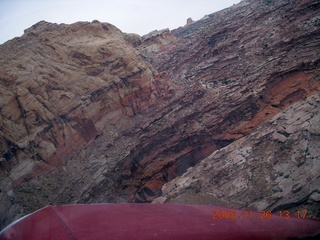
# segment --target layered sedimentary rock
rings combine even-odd
[[[320,43],[319,18],[318,11],[320,5],[319,1],[244,1],[232,7],[210,15],[198,21],[186,26],[172,31],[171,35],[176,37],[176,41],[162,41],[158,48],[150,47],[150,39],[145,45],[144,40],[138,48],[142,53],[158,70],[167,72],[174,82],[187,89],[198,90],[198,94],[193,94],[193,98],[187,108],[182,108],[180,113],[175,112],[174,119],[183,119],[184,124],[182,128],[174,133],[183,136],[186,132],[194,140],[194,144],[202,149],[202,153],[213,151],[214,143],[221,143],[220,147],[228,144],[249,134],[258,126],[296,102],[304,101],[307,97],[316,94],[319,87],[319,47]],[[197,158],[197,151],[191,150],[187,156],[183,156],[181,163],[178,168],[176,174],[184,171],[195,163]],[[159,39],[173,39],[166,34],[154,36],[154,42],[159,43]],[[181,147],[179,153],[189,148]],[[190,110],[190,115],[185,115]]]
[[[274,211],[285,210],[290,210],[291,214],[296,216],[296,212],[308,208],[308,217],[319,217],[320,183],[320,174],[319,170],[320,164],[320,96],[314,95],[301,102],[296,103],[258,127],[249,135],[212,154],[180,177],[174,179],[162,187],[162,197],[155,199],[154,203],[189,203],[220,205],[248,209],[266,209]]]
[[[217,103],[221,109],[227,110],[227,116],[213,117],[208,121],[215,121],[224,120],[218,128],[222,135],[217,138],[230,139],[234,140],[250,132],[253,128],[284,109],[288,105],[314,94],[319,87],[319,50],[319,18],[318,14],[319,6],[319,1],[292,2],[288,1],[258,1],[251,3],[244,1],[239,4],[225,10],[212,14],[205,18],[184,28],[171,31],[178,39],[170,44],[162,44],[157,52],[153,48],[143,54],[161,71],[166,71],[173,80],[179,83],[202,86],[205,92],[218,96],[219,100],[212,99],[210,105]],[[139,48],[144,50],[144,43]],[[212,123],[205,123],[211,128]],[[220,106],[224,104],[229,106]]]
[[[48,163],[57,164],[69,158],[74,150],[91,142],[106,124],[117,122],[120,118],[133,116],[156,104],[159,97],[167,97],[170,93],[161,87],[161,80],[163,80],[151,66],[144,62],[137,52],[126,40],[127,36],[122,33],[110,24],[92,23],[80,23],[70,26],[63,26],[41,22],[27,30],[23,38],[13,40],[1,47],[1,56],[2,107],[2,122],[5,127],[2,132],[4,145],[1,150],[5,152],[2,157],[2,165],[10,164],[11,158],[17,156],[17,160],[25,159],[28,153],[36,160],[43,160]]]
[[[174,94],[167,79],[159,75],[149,63],[145,62],[133,46],[141,41],[139,36],[125,34],[110,24],[95,21],[91,23],[77,23],[72,25],[56,24],[41,22],[26,30],[23,37],[14,39],[0,46],[1,62],[0,73],[1,83],[0,87],[1,95],[1,132],[0,136],[1,146],[1,216],[5,217],[7,211],[12,211],[11,205],[28,204],[39,207],[39,201],[36,193],[37,187],[32,185],[42,181],[42,177],[53,176],[63,171],[64,164],[84,148],[92,143],[106,127],[116,125],[118,133],[126,128],[126,123],[134,116],[160,104]],[[31,190],[24,189],[24,184],[31,184]],[[29,191],[34,192],[24,199],[24,192],[27,196]],[[42,183],[40,191],[46,191]],[[56,193],[48,191],[49,196]]]
[[[306,122],[318,126],[315,95],[320,87],[319,78],[320,48],[319,1],[282,1],[243,1],[239,4],[172,31],[167,30],[155,31],[141,38],[134,34],[124,34],[112,25],[98,22],[60,25],[41,22],[26,31],[24,35],[0,46],[1,110],[1,193],[1,224],[5,225],[15,218],[49,204],[108,202],[150,202],[163,194],[162,200],[199,203],[215,203],[231,207],[280,208],[289,204],[314,208],[319,201],[315,185],[319,176],[316,134],[303,123],[301,127],[294,127],[296,123],[283,121],[279,125],[271,120],[283,115],[293,119],[302,118],[306,114]],[[205,160],[176,181],[180,183],[193,174],[199,181],[200,188],[190,181],[189,191],[182,186],[175,188],[171,183],[162,188],[164,184],[182,174],[205,158]],[[219,174],[205,179],[223,182],[211,187],[201,175],[206,176],[206,169],[201,167],[206,162],[211,166],[219,167]],[[260,182],[252,184],[243,172],[231,174],[236,166],[247,168],[246,163],[258,164],[249,169]],[[237,197],[236,192],[267,185],[271,185],[264,193],[254,192]],[[236,146],[246,149],[249,144],[251,150],[242,157],[246,162],[237,162]],[[291,166],[295,169],[284,181],[280,181]],[[303,177],[312,181],[314,185],[299,184]],[[300,146],[296,152],[289,150],[296,144]],[[212,194],[201,198],[207,188]],[[313,168],[312,172],[304,171],[304,166]],[[223,180],[229,187],[224,192]],[[295,103],[294,111],[287,110]],[[310,146],[304,156],[305,145]],[[271,157],[270,152],[274,147],[275,153]],[[282,125],[291,131],[281,130]],[[283,165],[277,158],[287,163]],[[302,165],[296,164],[298,158]],[[240,185],[234,185],[238,179]]]

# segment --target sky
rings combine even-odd
[[[240,0],[143,0],[0,0],[0,44],[15,37],[22,35],[24,30],[42,20],[54,23],[65,23],[69,24],[79,21],[90,21],[97,20],[101,22],[107,22],[114,25],[124,32],[129,33],[136,33],[140,35],[146,34],[154,30],[160,30],[165,28],[174,29],[185,25],[187,18],[191,17],[194,20],[198,20],[206,15],[220,10],[240,2]]]

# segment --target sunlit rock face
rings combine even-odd
[[[48,204],[111,202],[169,202],[217,204],[224,206],[260,209],[306,208],[314,215],[319,203],[319,133],[319,75],[320,54],[319,1],[267,1],[242,1],[238,4],[172,31],[166,30],[154,31],[145,36],[123,33],[111,24],[95,22],[81,22],[70,25],[41,22],[26,30],[24,35],[0,45],[0,149],[1,153],[0,190],[0,207],[1,225],[5,226],[13,220]]]

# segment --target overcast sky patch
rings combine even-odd
[[[89,0],[27,0],[0,0],[0,44],[15,37],[22,35],[24,30],[42,20],[55,23],[73,23],[79,21],[90,21],[97,20],[110,23],[114,25],[124,32],[142,35],[146,34],[154,30],[158,30],[166,28],[174,29],[185,25],[186,19],[190,17],[197,21],[206,15],[221,10],[241,1],[239,0],[226,0],[222,1],[218,0]]]

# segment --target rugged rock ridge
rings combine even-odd
[[[1,148],[1,216],[5,216],[9,206],[23,200],[17,200],[17,188],[27,182],[37,182],[37,178],[59,173],[65,163],[78,153],[81,149],[91,144],[98,135],[108,126],[117,125],[117,129],[121,132],[130,118],[155,106],[160,106],[160,102],[173,96],[174,91],[170,89],[170,84],[164,76],[159,75],[149,63],[145,62],[133,46],[140,40],[137,36],[125,34],[110,24],[95,22],[89,23],[78,23],[71,25],[58,25],[45,22],[41,22],[26,30],[23,37],[11,40],[0,47],[1,61],[0,73],[1,83],[0,87],[1,95],[1,132],[0,136]]]
[[[316,94],[319,87],[319,50],[320,38],[318,10],[320,5],[319,1],[255,1],[251,3],[244,1],[232,7],[210,15],[197,22],[171,32],[176,38],[174,42],[164,41],[156,48],[150,48],[150,41],[141,44],[138,48],[142,53],[158,70],[167,72],[173,81],[185,88],[189,84],[191,89],[198,89],[198,97],[193,99],[187,110],[182,108],[184,117],[176,113],[175,118],[185,119],[183,129],[187,129],[201,139],[211,139],[206,143],[197,143],[196,146],[212,146],[213,141],[227,144],[249,134],[258,126],[285,109],[294,102],[302,101],[309,96]],[[160,34],[154,37],[154,42],[159,43],[158,38],[162,39],[166,36]],[[183,130],[175,130],[178,135],[183,136]],[[189,117],[184,113],[191,109]],[[185,164],[189,166],[194,164]]]
[[[0,46],[1,108],[1,193],[1,224],[6,225],[13,219],[49,204],[104,202],[150,202],[163,193],[168,201],[175,201],[179,194],[187,201],[182,188],[174,189],[170,184],[161,190],[163,184],[185,173],[188,168],[194,166],[203,159],[213,159],[212,153],[232,143],[230,147],[246,141],[268,148],[273,144],[273,137],[268,144],[246,140],[255,134],[254,129],[295,103],[306,104],[307,97],[316,94],[319,87],[319,40],[320,36],[318,16],[320,1],[282,1],[268,1],[244,2],[173,31],[158,31],[143,37],[132,34],[125,34],[111,25],[97,22],[59,25],[42,22],[27,30],[25,35]],[[217,198],[206,199],[206,203],[222,203],[229,195],[241,203],[229,206],[267,207],[266,204],[245,198],[237,200],[230,190]],[[297,202],[306,195],[308,199],[319,190],[302,186],[296,201],[291,199],[291,193],[273,206],[282,206],[291,201]],[[302,137],[298,132],[306,129],[300,127],[291,143],[281,145],[283,149],[289,148]],[[232,170],[232,165],[220,172],[219,179],[225,177],[227,184],[231,184],[227,172]],[[272,204],[272,193],[264,194],[268,203]],[[279,172],[287,167],[274,162],[274,168],[280,168]],[[178,193],[172,197],[166,189],[172,189]],[[269,182],[273,187],[279,183],[272,178]],[[259,131],[264,132],[268,125],[263,125]],[[204,201],[196,197],[195,203]],[[196,191],[205,191],[206,186]],[[310,111],[318,115],[311,106]],[[315,173],[311,179],[318,179]],[[223,186],[215,190],[222,191]],[[295,179],[289,184],[296,184]]]
[[[166,82],[148,63],[144,62],[137,51],[126,42],[126,36],[110,24],[92,23],[80,23],[69,26],[41,22],[27,30],[23,38],[13,40],[1,47],[2,60],[1,74],[2,92],[2,122],[6,124],[7,129],[2,132],[2,142],[6,143],[1,150],[5,152],[2,157],[2,165],[10,164],[12,156],[17,156],[19,160],[26,158],[28,152],[37,160],[42,160],[53,163],[62,162],[70,157],[72,152],[82,145],[90,143],[107,124],[114,123],[125,117],[130,117],[149,108],[157,103],[158,98],[167,97],[171,94],[165,88]],[[16,53],[7,53],[12,49],[6,49],[6,45],[17,46]]]
[[[320,185],[319,161],[320,157],[320,111],[320,96],[315,95],[301,102],[296,103],[257,128],[249,135],[212,154],[181,176],[174,179],[162,187],[162,196],[152,202],[157,203],[184,203],[211,204],[250,209],[290,210],[292,214],[301,209],[309,209],[308,216],[319,217]]]
[[[160,70],[168,72],[169,76],[176,81],[191,84],[201,84],[206,91],[214,92],[232,105],[237,105],[241,102],[245,102],[251,106],[228,110],[229,125],[235,126],[225,128],[224,126],[218,127],[226,133],[223,138],[236,139],[240,136],[249,133],[251,129],[263,122],[285,108],[287,104],[303,99],[307,96],[314,94],[319,85],[318,76],[319,60],[318,56],[319,38],[318,1],[297,2],[287,1],[257,1],[250,4],[244,1],[239,4],[225,10],[212,14],[208,17],[184,28],[172,31],[178,40],[170,44],[162,45],[158,52],[153,50],[143,54]],[[247,100],[243,101],[245,95]]]
[[[201,83],[206,92],[215,93],[210,103],[219,102],[218,106],[209,110],[202,109],[201,113],[206,112],[207,118],[196,117],[211,133],[214,139],[236,141],[222,150],[215,152],[187,173],[162,187],[163,196],[154,202],[180,202],[218,204],[226,206],[247,207],[257,209],[277,209],[306,207],[312,216],[318,215],[319,201],[318,197],[319,192],[318,185],[319,176],[318,153],[314,152],[318,147],[318,138],[309,132],[310,121],[319,128],[318,117],[316,101],[305,101],[306,97],[314,95],[319,88],[319,47],[320,43],[319,32],[319,1],[242,1],[241,3],[230,8],[213,14],[186,27],[171,31],[178,41],[161,46],[160,51],[150,51],[144,54],[159,70],[168,72],[169,76],[179,83],[193,85]],[[298,102],[294,112],[287,110],[279,116],[288,120],[288,122],[273,122],[277,126],[272,128],[264,124],[247,138],[241,138],[272,117],[286,109],[294,102]],[[297,122],[291,120],[298,119],[303,127],[296,129]],[[286,129],[295,129],[295,134],[286,132]],[[264,137],[259,136],[263,133],[275,133]],[[277,133],[277,129],[282,129],[284,135]],[[313,150],[309,152],[307,141]],[[304,179],[308,179],[309,185],[304,183]],[[270,149],[275,151],[271,156]],[[315,171],[308,172],[308,168]]]

